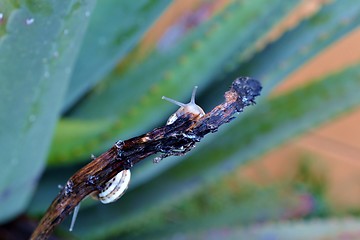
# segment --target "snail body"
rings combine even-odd
[[[203,109],[195,103],[195,99],[196,91],[198,87],[196,85],[193,90],[190,102],[186,104],[182,103],[170,98],[168,98],[164,96],[161,98],[163,99],[170,102],[180,106],[180,107],[175,113],[171,115],[167,121],[166,125],[169,125],[175,122],[178,118],[179,117],[185,114],[192,114],[198,117],[199,118],[205,115],[205,113]]]

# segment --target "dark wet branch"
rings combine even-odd
[[[183,155],[189,151],[208,133],[215,132],[222,124],[230,122],[234,118],[234,114],[238,112],[242,112],[245,107],[255,103],[255,97],[260,95],[261,87],[260,83],[256,80],[246,77],[240,77],[233,82],[230,90],[225,93],[225,101],[204,116],[200,118],[191,114],[184,115],[180,117],[172,124],[157,128],[143,135],[129,139],[125,141],[119,141],[110,149],[75,173],[67,182],[65,186],[54,200],[32,235],[30,239],[47,239],[57,225],[61,223],[85,197],[94,192],[100,191],[103,185],[122,170],[131,168],[134,165],[147,157],[160,152],[160,156],[155,158],[155,163],[168,156],[179,156]]]

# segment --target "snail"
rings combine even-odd
[[[104,204],[108,204],[109,203],[114,202],[117,200],[124,194],[128,187],[130,181],[131,175],[131,173],[129,169],[128,170],[124,170],[120,172],[105,184],[104,188],[100,191],[99,192],[96,197],[97,198]]]
[[[90,195],[94,198],[101,201],[104,204],[106,204],[117,201],[126,191],[128,188],[129,182],[130,184],[131,173],[129,169],[120,171],[116,176],[114,176],[110,181],[106,182],[104,187],[101,191],[97,192],[94,192]],[[80,202],[75,208],[73,214],[72,220],[70,226],[69,231],[72,231],[79,211],[80,206]]]
[[[100,200],[104,204],[106,204],[117,201],[126,191],[130,182],[131,174],[130,170],[126,169],[121,171],[110,180],[106,182],[104,187],[100,190],[92,193],[91,196],[96,199]],[[178,117],[182,116],[182,115],[191,113],[198,118],[202,117],[206,114],[203,109],[195,103],[195,98],[197,87],[196,85],[193,90],[190,102],[186,104],[177,101],[163,96],[162,99],[166,100],[181,107],[173,114],[169,118],[166,125],[170,125],[176,121]],[[74,226],[75,222],[80,206],[78,203],[74,210],[70,228],[69,230],[72,231]],[[94,158],[93,154],[91,158]]]
[[[204,116],[205,114],[204,110],[199,106],[195,103],[195,99],[196,91],[198,87],[196,85],[193,90],[190,102],[186,104],[182,103],[172,99],[168,98],[164,96],[161,98],[163,99],[170,102],[180,106],[180,107],[175,113],[171,115],[167,121],[166,125],[169,125],[173,123],[177,120],[177,118],[185,114],[191,113],[199,118]]]

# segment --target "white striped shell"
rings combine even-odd
[[[181,107],[175,112],[175,113],[171,115],[167,121],[167,124],[165,125],[169,125],[173,123],[177,120],[177,118],[187,113],[191,113],[199,117],[201,117],[205,115],[205,113],[203,109],[195,103],[195,99],[196,91],[198,87],[196,86],[195,86],[192,93],[191,99],[189,103],[185,104],[169,98],[163,96],[162,99],[166,100],[179,106]]]
[[[120,198],[125,192],[127,189],[130,182],[131,174],[130,170],[123,170],[106,183],[104,188],[97,194],[94,192],[91,196],[99,200],[104,204],[108,204],[109,203],[114,202]],[[73,212],[73,215],[69,231],[72,231],[79,211],[80,206],[80,202],[75,208]]]
[[[97,196],[99,199],[103,204],[107,204],[113,202],[117,200],[124,194],[128,187],[130,181],[131,175],[131,174],[130,170],[124,170],[120,172],[105,184],[105,186],[103,190],[99,192]]]

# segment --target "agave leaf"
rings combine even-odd
[[[332,209],[329,205],[324,193],[327,187],[327,177],[325,169],[312,169],[309,164],[314,163],[313,159],[301,158],[294,178],[276,183],[272,182],[259,185],[246,178],[239,178],[239,171],[232,171],[226,174],[224,178],[217,180],[206,186],[192,196],[184,199],[176,204],[171,206],[160,215],[156,216],[144,223],[144,227],[135,231],[128,231],[122,234],[121,239],[146,239],[163,238],[166,236],[169,240],[173,235],[200,232],[207,230],[238,227],[240,224],[244,226],[260,223],[296,218],[323,217],[333,213]]]
[[[258,0],[254,1],[237,1],[211,20],[192,31],[174,46],[163,49],[162,44],[136,66],[122,71],[114,71],[101,85],[98,89],[81,103],[69,115],[78,118],[101,118],[105,117],[117,119],[121,113],[126,114],[129,108],[139,103],[144,96],[149,95],[152,88],[161,93],[163,89],[173,90],[167,93],[174,97],[187,97],[189,90],[196,84],[208,81],[215,71],[223,72],[222,67],[230,57],[239,55],[244,49],[256,48],[253,43],[263,35],[289,11],[297,1],[289,1],[286,5],[281,1],[273,1]],[[259,26],[267,27],[261,31],[257,30]],[[176,89],[168,89],[171,85],[176,85]],[[280,8],[279,14],[272,14]],[[169,86],[162,88],[161,83]],[[172,82],[166,84],[165,80]],[[274,2],[278,5],[273,6]],[[265,21],[267,25],[263,26]]]
[[[0,119],[1,130],[0,143],[2,150],[0,154],[0,162],[3,166],[0,171],[0,223],[14,216],[25,208],[34,190],[44,165],[51,138],[75,59],[87,24],[86,13],[91,11],[95,2],[90,0],[85,3],[77,1],[47,1],[24,1],[18,2],[0,1],[0,9],[5,9],[0,24],[1,28],[0,45],[0,94],[1,98],[0,107],[1,114]]]
[[[291,30],[285,34],[279,39],[262,51],[257,54],[254,58],[231,73],[226,77],[236,76],[241,72],[262,80],[264,83],[264,91],[268,92],[288,75],[336,41],[343,37],[348,33],[356,29],[360,24],[360,2],[355,0],[349,0],[345,1],[334,1],[324,6],[319,12],[303,22],[297,27]]]
[[[356,94],[360,86],[360,69],[358,65],[327,77],[323,80],[314,82],[310,85],[276,98],[261,102],[252,110],[245,113],[241,119],[220,129],[213,141],[199,144],[195,152],[182,163],[162,174],[156,178],[126,194],[117,204],[89,208],[81,212],[75,232],[78,236],[95,239],[101,236],[112,236],[122,232],[135,231],[141,224],[152,225],[146,219],[151,219],[159,215],[162,211],[181,199],[192,194],[205,184],[216,180],[242,163],[259,155],[290,138],[316,125],[344,112],[360,103],[360,95]],[[47,199],[45,190],[40,190],[38,199]],[[343,81],[338,81],[339,77]],[[165,159],[169,161],[173,159]]]
[[[90,141],[90,145],[96,146],[101,143],[96,142],[96,136],[104,131],[109,125],[109,121],[103,120],[93,120],[91,121],[62,119],[60,124],[57,125],[55,133],[58,137],[53,140],[52,145],[57,147],[61,150],[55,153],[51,151],[49,155],[48,165],[52,167],[60,165],[64,163],[68,164],[69,162],[73,161],[73,158],[80,154],[84,151],[81,147],[83,142],[89,143],[89,139],[92,139],[94,141]],[[99,152],[89,151],[85,158],[90,161],[91,154],[95,155]],[[77,148],[73,149],[73,142],[77,142]],[[70,156],[69,153],[69,149],[74,150]],[[70,143],[69,139],[73,139]],[[57,156],[53,156],[54,153]],[[56,162],[53,160],[56,159]],[[91,129],[91,131],[88,130]]]
[[[332,219],[316,219],[305,221],[283,221],[275,223],[262,224],[258,224],[246,227],[238,226],[240,227],[216,227],[205,231],[191,232],[190,233],[178,232],[171,236],[167,236],[164,238],[157,236],[154,238],[146,238],[149,239],[171,239],[176,238],[196,240],[197,239],[233,239],[244,240],[251,239],[255,240],[272,239],[282,240],[293,239],[309,240],[336,239],[341,239],[349,237],[351,239],[356,239],[359,234],[360,224],[360,220],[356,218],[334,218]],[[135,240],[139,238],[131,238]]]
[[[249,55],[249,49],[255,49],[255,41],[260,38],[291,9],[297,1],[289,1],[285,4],[281,1],[273,1],[258,0],[236,2],[230,5],[228,9],[216,16],[208,22],[200,26],[186,36],[177,44],[171,48],[158,49],[153,52],[143,61],[123,72],[115,71],[91,94],[71,112],[70,117],[84,119],[100,119],[105,118],[112,121],[103,132],[85,142],[79,143],[70,138],[66,141],[74,147],[65,149],[57,144],[53,145],[51,163],[62,162],[56,158],[63,153],[68,156],[74,155],[75,149],[77,160],[83,160],[91,152],[101,152],[120,137],[125,139],[148,130],[155,126],[165,122],[164,111],[170,114],[170,110],[176,107],[161,100],[161,96],[165,95],[177,99],[190,98],[190,92],[194,85],[201,85],[200,92],[210,83],[213,75],[218,72],[222,72],[226,63],[233,60],[232,58],[247,49],[247,55]],[[88,142],[98,142],[97,146]],[[262,31],[258,31],[260,25],[262,25]],[[55,139],[60,138],[64,137],[56,135]],[[83,149],[82,154],[77,149]],[[278,14],[274,14],[276,8]]]
[[[89,24],[74,70],[64,103],[63,110],[65,110],[73,105],[76,101],[110,72],[115,66],[136,44],[144,33],[170,2],[169,0],[152,1],[142,0],[135,1],[117,0],[109,0],[107,1],[99,1],[96,6],[91,16]]]

